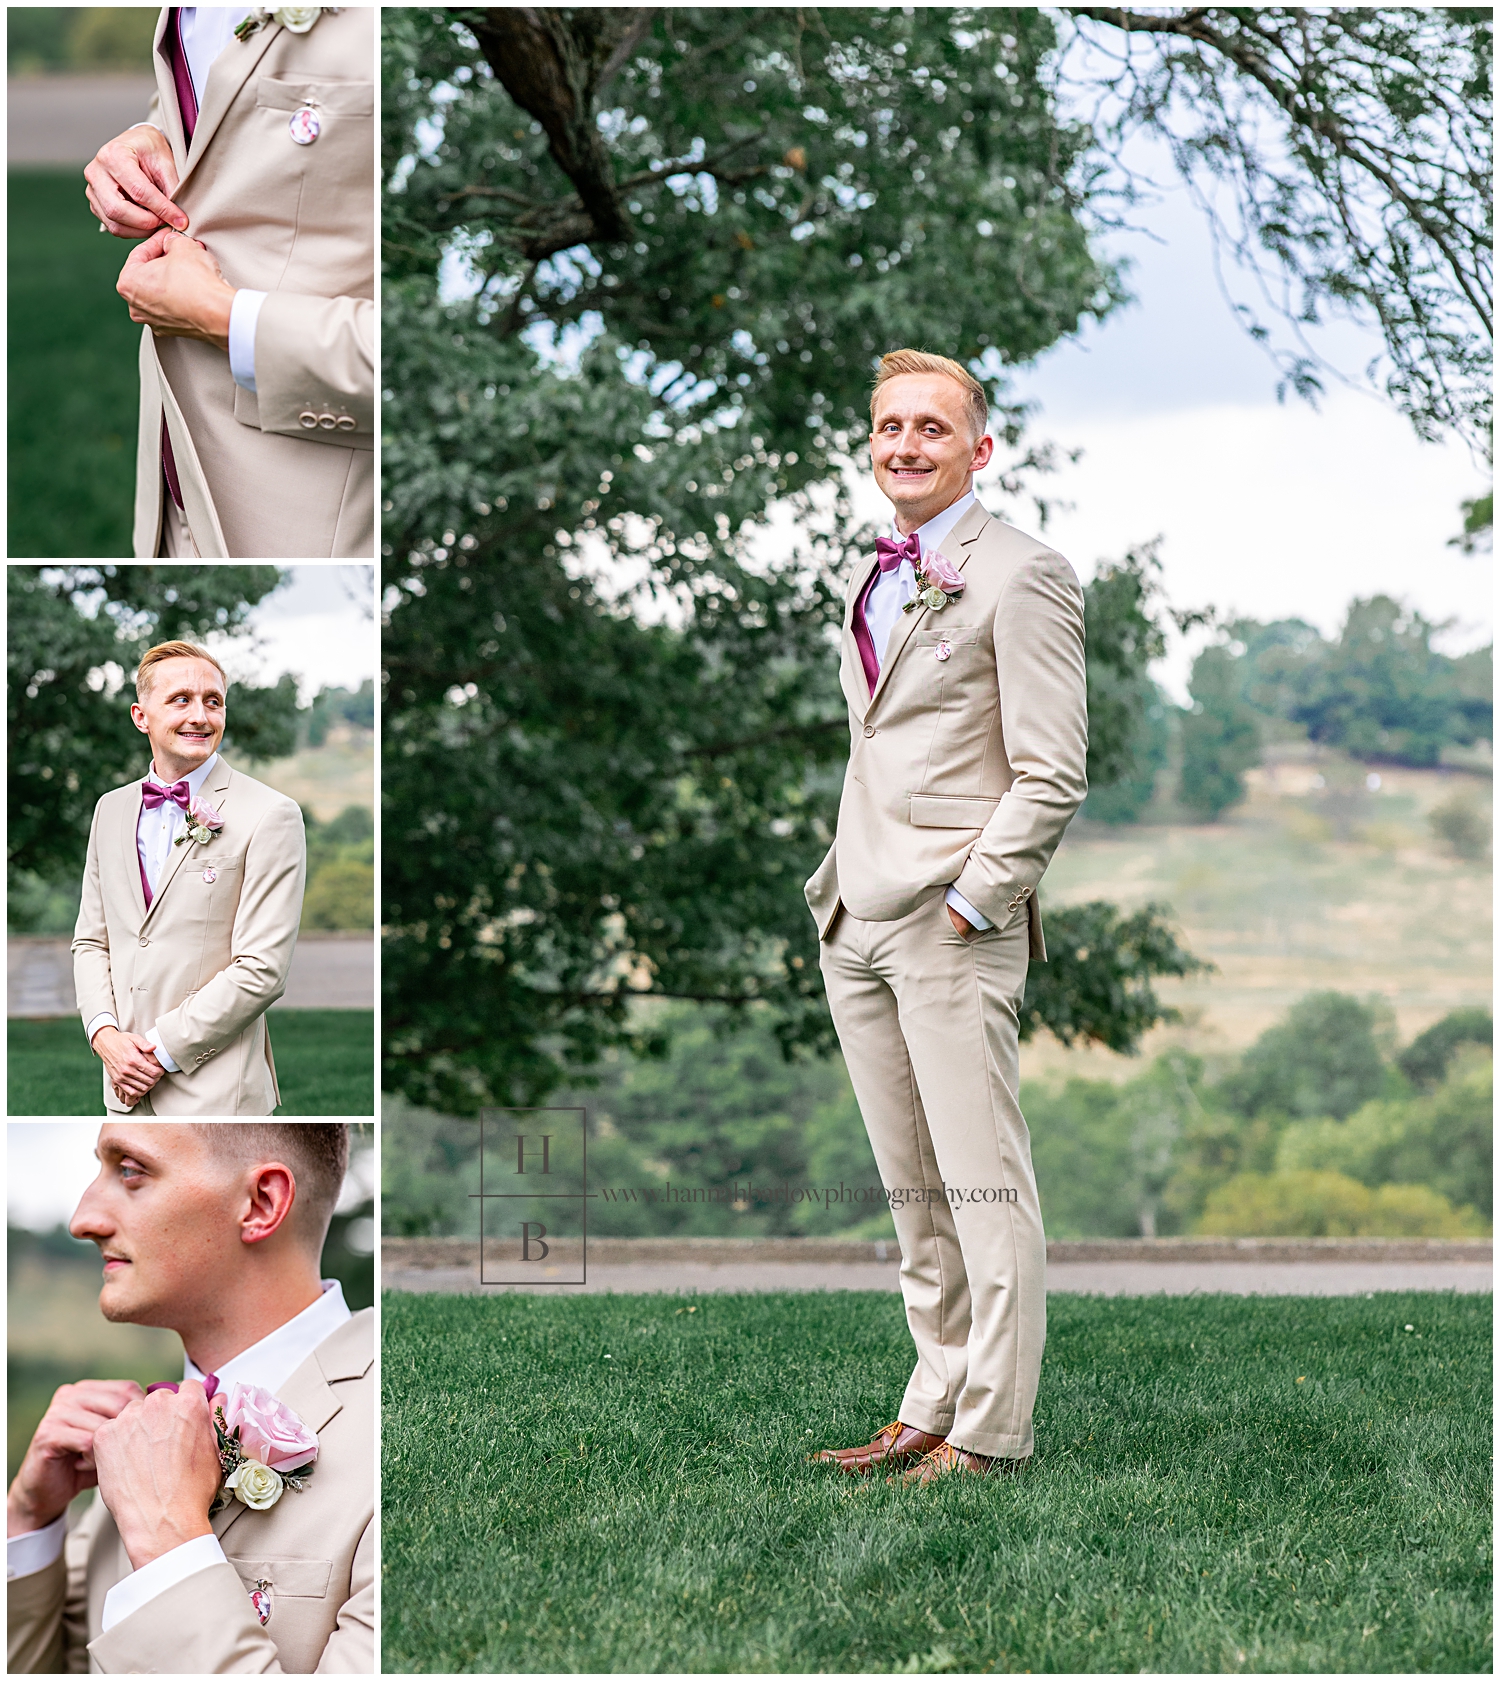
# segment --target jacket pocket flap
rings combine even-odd
[[[911,794],[910,799],[910,821],[915,826],[983,829],[1000,802],[999,798]]]
[[[278,1594],[287,1598],[322,1598],[326,1596],[331,1575],[332,1560],[286,1558],[261,1559],[231,1558],[231,1562],[249,1591],[261,1581],[270,1582],[273,1601]]]
[[[259,78],[256,88],[256,103],[259,108],[292,112],[308,104],[331,114],[369,116],[374,114],[374,82],[303,76],[284,78],[270,75]]]

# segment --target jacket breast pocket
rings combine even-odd
[[[292,113],[306,106],[334,116],[374,117],[374,82],[321,77],[265,75],[258,80],[256,88],[257,108]]]
[[[230,1558],[231,1562],[249,1591],[263,1583],[269,1583],[273,1605],[278,1596],[285,1598],[320,1599],[326,1597],[331,1579],[332,1561],[300,1558]]]

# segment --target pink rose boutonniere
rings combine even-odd
[[[195,797],[187,814],[185,832],[174,841],[174,846],[190,842],[206,845],[224,826],[223,819],[215,809],[205,801]]]
[[[917,594],[905,604],[903,611],[912,612],[924,606],[931,611],[938,611],[962,594],[964,587],[962,573],[939,551],[930,551],[923,559],[921,572],[917,578]]]
[[[218,1394],[212,1404],[223,1482],[211,1509],[218,1512],[233,1498],[258,1511],[275,1506],[287,1486],[301,1491],[313,1473],[319,1449],[317,1436],[307,1429],[296,1413],[267,1390],[236,1382],[226,1395]]]

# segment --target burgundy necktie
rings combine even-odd
[[[871,695],[879,679],[880,664],[867,623],[865,611],[866,602],[877,580],[886,573],[896,570],[903,559],[910,559],[914,569],[921,567],[921,546],[918,534],[914,531],[901,542],[883,537],[876,538],[878,569],[873,572],[856,602],[852,618],[852,629]]]
[[[172,7],[163,43],[172,73],[186,143],[190,146],[197,121],[198,106],[181,34],[181,7]],[[180,510],[184,507],[178,475],[164,414],[162,424],[162,454],[164,474],[175,506]]]

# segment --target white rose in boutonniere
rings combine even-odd
[[[280,24],[291,33],[300,34],[309,32],[324,11],[337,15],[343,7],[297,6],[284,6],[272,8],[256,8],[235,30],[236,38],[243,41],[271,22]]]
[[[212,806],[205,801],[195,798],[187,815],[185,832],[174,840],[174,847],[189,842],[206,845],[223,827],[223,819]]]
[[[223,1480],[211,1510],[217,1511],[234,1499],[254,1510],[268,1510],[278,1502],[286,1488],[304,1490],[314,1471],[319,1448],[317,1437],[290,1408],[265,1389],[235,1383],[226,1396],[219,1390],[210,1398]]]

